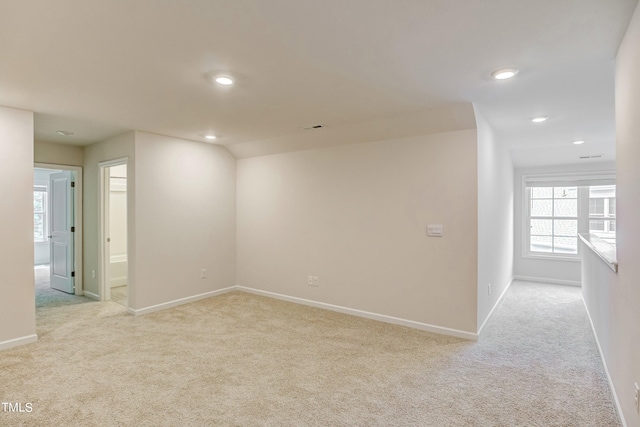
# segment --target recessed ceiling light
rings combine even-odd
[[[499,80],[503,80],[513,78],[519,71],[518,69],[514,68],[506,68],[504,69],[500,69],[493,72],[492,75],[493,78]]]
[[[547,116],[543,116],[539,117],[536,117],[530,120],[534,123],[541,123],[546,121],[550,118]]]
[[[216,136],[211,134],[207,134],[206,136],[205,134],[205,138],[208,140],[215,140],[217,137]]]
[[[583,140],[577,140],[572,142],[574,143],[572,144],[576,145],[580,145],[585,143],[585,141]]]
[[[74,134],[74,132],[62,130],[57,130],[56,133],[63,136],[69,136]]]
[[[228,86],[233,84],[233,80],[229,77],[225,76],[219,76],[214,78],[215,82],[221,85]]]

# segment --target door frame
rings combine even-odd
[[[71,171],[75,172],[75,180],[74,207],[74,222],[75,230],[73,242],[74,246],[75,294],[79,296],[84,295],[83,278],[83,248],[82,244],[83,240],[83,215],[82,211],[83,203],[83,168],[80,166],[73,166],[47,163],[35,162],[34,168]]]
[[[98,260],[100,299],[102,301],[110,300],[110,283],[109,270],[107,267],[110,263],[110,257],[107,239],[109,232],[109,207],[110,185],[110,177],[106,176],[112,166],[127,165],[127,199],[129,190],[128,163],[128,157],[123,157],[99,163],[99,196],[98,200],[99,206],[99,233]],[[130,225],[127,219],[127,242],[129,239]],[[126,275],[129,282],[129,268]],[[130,208],[127,202],[127,214]],[[129,245],[127,245],[127,253],[129,250]],[[127,308],[129,303],[127,298]],[[130,254],[127,254],[128,259]]]

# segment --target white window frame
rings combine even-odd
[[[613,239],[615,240],[616,231],[615,230],[612,232],[610,228],[612,220],[616,225],[616,229],[617,231],[617,212],[611,215],[610,202],[611,204],[610,198],[603,198],[604,212],[603,217],[596,216],[592,216],[590,212],[588,212],[589,217],[588,218],[589,222],[592,221],[603,221],[604,223],[608,223],[609,227],[604,227],[610,230],[604,230],[600,233],[606,233],[613,234]],[[598,236],[606,240],[611,239],[611,237]],[[617,187],[616,190],[616,196],[613,197],[617,200]],[[591,199],[589,193],[589,200]],[[596,201],[599,198],[595,198]],[[589,224],[589,230],[590,228],[590,222]]]
[[[34,184],[33,191],[36,192],[40,192],[44,193],[44,197],[43,208],[42,212],[36,212],[34,207],[33,211],[34,215],[39,214],[43,215],[43,234],[42,239],[37,239],[34,234],[34,243],[43,243],[48,241],[47,237],[48,233],[48,186],[46,185]]]
[[[578,243],[577,254],[567,254],[532,252],[530,248],[531,192],[531,187],[527,184],[538,182],[542,182],[554,187],[578,187],[577,201],[578,217],[578,233],[589,233],[589,186],[615,184],[615,173],[606,171],[586,174],[582,173],[578,174],[571,173],[536,175],[522,175],[522,182],[522,243],[521,254],[522,258],[577,262],[581,261],[581,245]]]

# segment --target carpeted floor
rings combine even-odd
[[[0,425],[67,426],[514,426],[619,426],[578,288],[515,282],[476,343],[243,293],[235,292],[140,317],[128,316],[123,306],[110,302],[58,305],[44,318],[38,317],[39,342],[0,353],[0,401],[31,403],[34,410],[28,413],[0,413]]]

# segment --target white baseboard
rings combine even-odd
[[[413,328],[439,334],[452,336],[469,340],[478,340],[478,334],[470,332],[438,326],[394,317],[331,304],[294,297],[284,295],[236,285],[236,289],[242,291],[294,303],[310,306],[374,320]]]
[[[6,341],[0,342],[0,350],[4,350],[23,345],[29,344],[37,341],[39,337],[35,334],[30,335]]]
[[[511,279],[499,297],[489,313],[480,327],[477,334],[479,336],[481,333],[486,324],[491,317],[495,310],[498,306],[515,279],[511,277]]]
[[[581,282],[579,281],[564,280],[556,279],[545,278],[516,275],[515,274],[513,280],[520,281],[534,282],[538,283],[553,284],[568,286],[581,287]]]
[[[125,276],[123,277],[111,278],[110,281],[110,288],[125,286],[128,284],[127,281],[127,277]]]
[[[84,290],[83,293],[83,295],[91,299],[99,301],[100,300],[100,296],[94,293]]]
[[[237,286],[232,286],[230,287],[221,289],[188,297],[175,300],[151,306],[139,309],[128,308],[129,313],[137,316],[139,315],[143,315],[170,308],[189,303],[202,299],[219,295],[236,290]]]
[[[583,297],[582,299],[593,333],[597,346],[603,365],[610,389],[611,393],[613,397],[616,409],[620,420],[623,427],[627,427],[627,424],[623,414],[622,410],[614,385],[608,369],[606,360],[601,346],[598,338],[594,324],[587,305]]]

